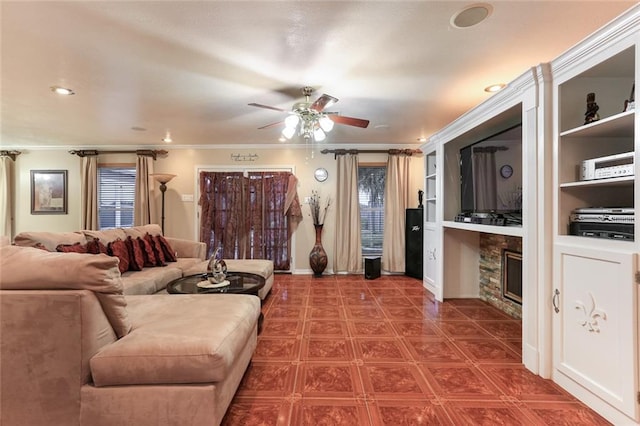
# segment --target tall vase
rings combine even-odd
[[[323,225],[314,225],[316,234],[315,243],[310,253],[309,257],[310,265],[315,277],[320,277],[325,269],[327,265],[328,261],[327,255],[322,245],[322,235]]]

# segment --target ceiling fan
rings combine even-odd
[[[320,141],[324,140],[326,136],[325,132],[331,131],[335,123],[364,128],[368,126],[370,120],[343,116],[336,112],[325,111],[326,108],[338,102],[338,99],[325,93],[313,102],[309,99],[314,91],[312,87],[306,86],[302,88],[302,93],[305,97],[305,101],[295,103],[290,111],[276,107],[255,103],[250,103],[247,105],[288,113],[289,115],[286,119],[260,127],[258,129],[264,129],[284,123],[285,127],[282,133],[285,138],[291,139],[296,133],[307,140],[312,139],[316,141]]]

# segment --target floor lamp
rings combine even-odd
[[[167,188],[166,184],[176,176],[175,174],[169,174],[155,173],[150,175],[151,176],[160,183],[160,190],[162,194],[162,198],[161,221],[161,227],[163,235],[164,235],[165,210],[165,193]]]

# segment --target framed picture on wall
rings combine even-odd
[[[67,170],[31,170],[31,214],[67,214]]]

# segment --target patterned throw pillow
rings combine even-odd
[[[151,235],[147,233],[144,238],[151,246],[153,250],[156,260],[156,266],[166,266],[166,262],[163,251],[159,244],[157,244],[155,239]]]
[[[87,245],[84,245],[78,242],[77,243],[71,244],[60,244],[56,247],[56,251],[58,252],[71,253],[88,253],[88,250]]]
[[[125,241],[118,239],[117,240],[110,242],[108,246],[109,255],[117,257],[119,260],[119,264],[118,266],[121,274],[129,270],[129,263],[130,256]]]
[[[177,261],[176,257],[175,252],[171,247],[167,240],[161,235],[157,235],[153,237],[156,241],[156,245],[160,246],[165,258],[167,262],[175,262]]]
[[[93,254],[108,254],[108,250],[106,246],[98,239],[100,238],[93,238],[87,242],[87,252]]]
[[[157,265],[157,261],[155,255],[153,247],[149,241],[145,238],[141,237],[137,237],[136,240],[141,249],[143,253],[144,261],[144,267],[153,267]]]
[[[143,269],[145,261],[142,249],[137,241],[133,240],[131,236],[128,236],[126,240],[125,240],[130,257],[129,270],[135,271],[139,271]]]

